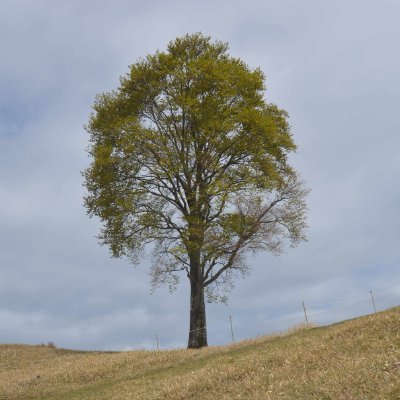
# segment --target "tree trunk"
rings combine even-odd
[[[204,235],[204,230],[202,230],[199,220],[198,212],[194,212],[189,223],[189,245],[188,254],[190,262],[190,267],[189,276],[191,288],[190,297],[190,324],[188,344],[188,348],[200,348],[207,345],[206,316],[204,294],[204,281],[203,272],[201,266],[201,251]],[[191,202],[189,205],[192,209],[197,209]]]
[[[190,308],[190,328],[189,333],[188,348],[199,348],[207,346],[206,316],[205,308],[204,291],[204,287],[202,282],[191,280]]]

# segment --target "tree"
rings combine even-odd
[[[264,250],[277,254],[281,252],[286,238],[294,246],[304,239],[306,209],[305,198],[307,191],[294,170],[287,162],[287,155],[296,149],[287,120],[287,113],[264,100],[264,75],[260,69],[251,69],[240,59],[229,56],[228,45],[197,33],[170,41],[166,52],[156,52],[130,66],[130,72],[121,78],[119,88],[111,93],[98,95],[86,130],[90,135],[89,153],[93,161],[84,173],[87,192],[85,203],[89,216],[98,216],[103,224],[100,241],[108,246],[113,257],[127,256],[135,263],[139,262],[147,245],[153,243],[151,276],[154,287],[166,282],[173,291],[183,271],[190,283],[190,323],[188,348],[207,346],[205,295],[209,301],[224,301],[236,274],[247,274],[246,255],[250,252]]]

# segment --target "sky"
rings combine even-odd
[[[119,80],[139,58],[166,48],[168,42],[187,33],[199,32],[229,43],[231,55],[242,59],[252,68],[260,67],[266,75],[266,100],[288,111],[292,132],[299,149],[290,159],[312,191],[309,196],[308,241],[278,257],[262,252],[249,259],[251,275],[237,280],[228,304],[207,304],[207,323],[209,345],[231,343],[230,315],[236,340],[282,331],[304,322],[303,301],[311,322],[322,325],[373,312],[371,290],[378,310],[400,304],[400,134],[400,55],[398,51],[400,3],[395,0],[369,1],[272,0],[100,1],[0,0],[0,343],[37,344],[51,342],[63,348],[109,350],[154,349],[156,334],[162,349],[186,347],[189,321],[189,284],[183,277],[179,289],[172,295],[164,287],[151,294],[148,258],[135,267],[128,260],[111,258],[108,249],[98,244],[99,220],[88,218],[83,203],[84,190],[81,172],[91,163],[87,153],[88,136],[84,129],[96,94],[118,88]]]

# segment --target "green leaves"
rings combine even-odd
[[[84,173],[88,194],[84,202],[90,215],[99,217],[103,221],[102,243],[109,246],[113,255],[137,257],[146,243],[156,241],[161,263],[155,268],[157,275],[167,281],[160,268],[168,275],[178,271],[177,263],[193,266],[193,260],[199,260],[196,268],[201,268],[204,282],[213,283],[227,275],[229,269],[245,269],[243,258],[246,251],[261,249],[276,251],[282,237],[303,237],[305,214],[304,192],[292,185],[287,196],[282,194],[293,178],[301,186],[287,160],[288,153],[296,149],[287,120],[287,113],[264,99],[264,75],[260,69],[252,69],[240,59],[229,56],[227,43],[212,42],[210,38],[198,33],[178,38],[171,42],[165,52],[157,52],[130,66],[130,72],[121,78],[119,88],[113,92],[99,95],[96,99],[87,129],[90,135],[92,163]],[[247,196],[246,208],[237,201]],[[278,218],[279,213],[286,218]]]

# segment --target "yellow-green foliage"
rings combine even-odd
[[[265,76],[259,68],[253,69],[241,60],[230,56],[227,43],[215,41],[199,33],[175,39],[164,52],[159,51],[131,65],[130,72],[121,78],[119,89],[97,96],[87,128],[90,138],[89,153],[93,161],[84,173],[87,194],[85,202],[89,215],[98,217],[102,220],[101,243],[108,246],[114,257],[127,256],[140,261],[145,244],[154,243],[152,278],[154,284],[177,282],[179,273],[186,275],[190,271],[192,278],[211,292],[212,287],[230,282],[234,272],[246,272],[244,260],[247,253],[262,249],[276,253],[282,250],[281,244],[287,239],[294,245],[305,239],[307,190],[287,160],[289,154],[296,150],[285,111],[265,99]]]
[[[6,345],[0,346],[0,399],[164,399],[168,400],[201,399],[258,399],[379,400],[400,399],[400,308],[395,308],[384,312],[326,327],[295,329],[283,335],[263,337],[224,347],[211,347],[198,350],[177,350],[156,352],[138,351],[117,353],[95,352],[80,352],[36,346]]]

